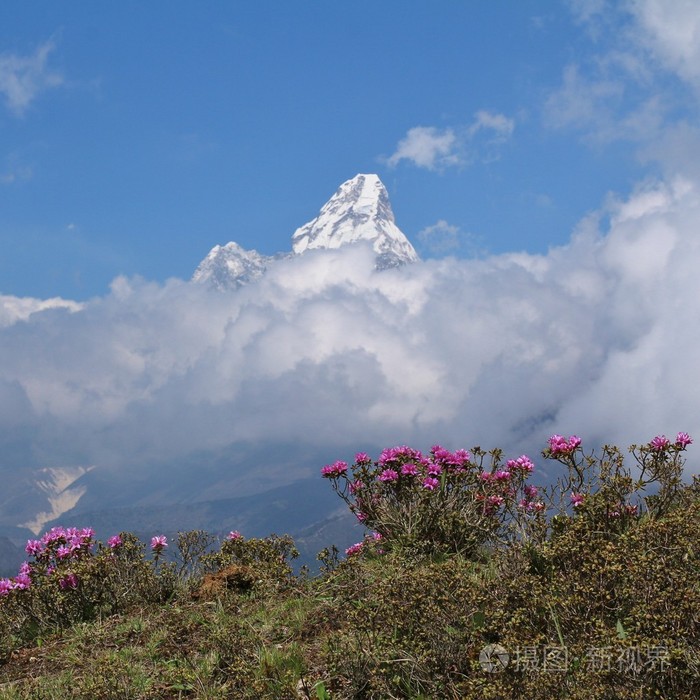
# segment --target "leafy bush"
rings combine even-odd
[[[525,455],[503,463],[502,452],[497,449],[487,453],[476,447],[472,451],[458,450],[453,453],[437,445],[425,456],[416,449],[404,446],[385,449],[376,462],[364,453],[357,453],[349,476],[347,462],[338,461],[323,468],[322,474],[361,522],[380,536],[386,548],[396,547],[424,554],[453,553],[471,557],[484,545],[507,536],[508,526],[522,519],[522,513],[537,517],[545,510],[536,488],[525,484],[533,468],[533,462]]]

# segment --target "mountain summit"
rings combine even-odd
[[[396,225],[386,188],[376,174],[360,174],[344,182],[323,207],[317,217],[295,231],[292,237],[292,253],[282,253],[269,257],[252,250],[248,251],[234,242],[215,246],[197,268],[192,278],[194,282],[207,283],[219,289],[237,288],[261,276],[274,260],[302,254],[311,249],[335,249],[361,241],[370,242],[376,254],[376,269],[382,270],[418,261],[418,255],[409,241]]]
[[[418,257],[412,245],[396,225],[386,188],[376,174],[360,174],[343,183],[329,201],[324,205],[316,218],[296,230],[292,237],[293,252],[300,255],[307,250],[320,248],[333,249],[359,241],[370,241],[377,256],[377,269],[383,269],[417,261]]]

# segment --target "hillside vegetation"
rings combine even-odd
[[[558,482],[541,488],[530,483],[534,466],[528,456],[505,460],[500,450],[449,451],[435,445],[427,455],[405,446],[385,450],[376,461],[360,452],[351,466],[341,460],[322,468],[322,475],[369,531],[364,540],[341,554],[333,547],[320,553],[320,575],[294,571],[295,545],[287,535],[251,540],[234,531],[221,543],[204,531],[182,532],[174,543],[157,534],[146,545],[127,532],[112,536],[106,543],[96,542],[91,528],[55,528],[27,544],[28,560],[14,577],[0,580],[0,698],[37,700],[175,698],[326,698],[453,698],[689,699],[700,697],[700,480],[683,481],[683,456],[692,438],[680,432],[674,442],[662,436],[630,449],[631,468],[618,448],[605,446],[597,454],[585,452],[578,437],[553,436],[541,456],[560,465]]]

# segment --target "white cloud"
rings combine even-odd
[[[388,158],[388,165],[395,166],[402,160],[409,160],[419,167],[423,167],[432,170],[447,166],[460,164],[461,160],[456,152],[457,138],[453,129],[446,129],[440,130],[434,127],[426,127],[420,126],[409,129],[406,135],[399,143],[395,152]]]
[[[418,241],[432,252],[437,253],[453,252],[460,247],[459,238],[460,230],[458,226],[452,225],[445,220],[441,219],[434,224],[424,228],[417,235]]]
[[[27,321],[33,314],[52,309],[65,309],[71,312],[75,312],[81,310],[84,305],[80,303],[69,300],[65,300],[57,297],[45,300],[36,299],[29,297],[16,297],[8,295],[0,295],[0,328],[13,325],[19,321]]]
[[[494,147],[506,141],[511,137],[515,127],[515,121],[501,114],[480,109],[475,115],[472,123],[464,126],[441,129],[422,126],[411,128],[403,139],[399,142],[395,151],[386,161],[390,167],[394,167],[404,160],[429,170],[443,170],[448,167],[465,165],[478,160],[492,160],[496,158]]]
[[[4,95],[6,104],[9,110],[17,116],[22,116],[31,103],[42,91],[62,85],[65,80],[60,72],[50,69],[47,64],[49,55],[55,47],[52,41],[47,41],[38,47],[34,54],[27,56],[22,56],[12,53],[4,53],[0,55],[0,94]]]
[[[439,256],[447,254],[455,254],[460,253],[469,257],[482,257],[486,252],[483,246],[483,242],[475,235],[469,232],[462,231],[458,226],[448,223],[445,219],[440,219],[434,224],[430,225],[419,231],[416,237],[419,251],[424,257]]]
[[[352,457],[352,450],[406,443],[425,448],[437,440],[451,446],[504,446],[510,454],[528,451],[535,457],[550,433],[579,433],[590,447],[606,442],[637,442],[685,429],[700,440],[700,370],[694,349],[700,344],[700,236],[700,187],[685,178],[647,184],[623,200],[611,200],[604,211],[582,222],[569,244],[539,256],[518,253],[475,260],[442,259],[376,274],[371,251],[361,246],[308,254],[274,264],[262,279],[233,293],[216,293],[198,285],[173,280],[163,285],[119,278],[108,295],[79,308],[40,308],[34,303],[3,297],[4,327],[0,331],[0,471],[91,464],[115,486],[136,476],[170,486],[194,464],[206,465],[225,449],[240,453],[251,446],[270,459],[230,472],[231,483],[271,480],[274,470],[294,473],[278,459],[292,445],[313,444],[340,458]],[[436,231],[455,232],[449,223],[438,222]],[[303,463],[312,472],[321,465]]]
[[[634,16],[641,34],[641,41],[653,54],[655,58],[686,81],[700,88],[700,4],[694,0],[634,0],[629,6]]]
[[[584,138],[599,145],[622,140],[646,147],[664,140],[669,129],[673,129],[690,113],[695,114],[700,83],[700,4],[692,0],[629,0],[624,3],[611,3],[604,0],[571,0],[570,5],[576,19],[589,30],[595,50],[586,60],[566,66],[563,72],[561,85],[550,93],[544,104],[544,120],[547,125],[556,128],[570,128],[580,132]]]
[[[495,114],[485,110],[481,110],[476,113],[474,122],[469,128],[469,133],[472,137],[480,130],[490,131],[493,132],[493,138],[500,140],[507,140],[513,133],[515,126],[514,120],[501,114]]]

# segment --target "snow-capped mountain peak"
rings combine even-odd
[[[370,242],[376,255],[376,268],[380,270],[399,266],[419,260],[412,245],[396,225],[386,189],[377,174],[360,174],[344,182],[322,209],[317,217],[295,231],[292,237],[292,254],[279,253],[274,256],[265,256],[254,250],[246,250],[235,242],[215,246],[197,268],[192,278],[193,282],[206,283],[218,289],[235,289],[262,276],[273,261],[293,255],[300,255],[311,249],[332,249],[362,241]]]
[[[362,240],[371,242],[378,257],[377,268],[394,267],[405,263],[418,261],[418,257],[413,247],[405,236],[397,227],[386,189],[377,174],[359,174],[343,183],[329,201],[324,205],[316,218],[296,230],[292,237],[292,245],[294,254],[302,254],[307,250],[320,248],[333,249]]]
[[[216,288],[221,289],[235,288],[252,281],[263,275],[272,258],[263,255],[254,250],[247,250],[234,242],[230,242],[223,246],[216,244],[196,269],[192,278],[193,282],[207,283]]]

